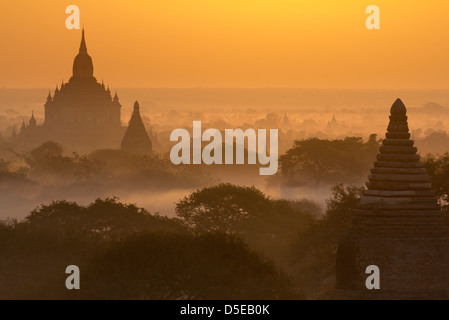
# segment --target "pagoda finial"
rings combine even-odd
[[[391,115],[395,115],[404,116],[406,115],[406,108],[404,104],[400,98],[397,98],[395,102],[393,104],[390,111],[391,113]]]
[[[388,126],[387,131],[386,137],[392,139],[409,139],[410,137],[406,113],[406,108],[402,101],[398,98],[393,104],[390,111],[391,115],[390,116],[390,121]]]

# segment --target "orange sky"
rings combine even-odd
[[[70,77],[73,59],[78,50],[81,31],[65,29],[66,5],[77,4],[81,11],[81,23],[85,25],[88,50],[94,61],[95,77],[114,87],[288,87],[311,88],[415,88],[430,89],[449,88],[449,1],[445,0],[378,0],[374,2],[361,0],[133,0],[126,1],[110,0],[64,1],[60,0],[17,0],[0,2],[1,49],[0,54],[0,87],[52,87]],[[371,4],[379,5],[381,15],[381,30],[366,30],[365,25],[365,8]]]

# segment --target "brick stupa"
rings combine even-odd
[[[352,224],[339,243],[336,268],[337,286],[332,296],[338,298],[365,299],[447,299],[449,295],[449,229],[444,225],[441,210],[434,193],[426,170],[421,162],[414,143],[410,138],[405,107],[401,100],[397,99],[391,108],[390,123],[370,175],[367,187],[353,216]],[[368,290],[365,285],[365,280],[369,275],[364,272],[369,265],[377,265],[380,270],[380,290]]]

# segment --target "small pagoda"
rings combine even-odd
[[[153,154],[152,147],[152,143],[149,137],[142,120],[140,113],[140,107],[138,101],[135,101],[134,107],[132,115],[127,129],[124,137],[121,144],[121,150],[131,153],[136,154],[149,154],[147,155]]]

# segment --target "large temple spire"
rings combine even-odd
[[[81,54],[87,54],[87,48],[85,40],[85,32],[83,27],[82,32],[82,37],[80,45],[79,52]]]
[[[85,39],[85,33],[83,28],[82,32],[82,36],[78,55],[75,58],[73,66],[73,77],[78,78],[93,78],[93,63],[91,58],[87,52],[87,47]]]

